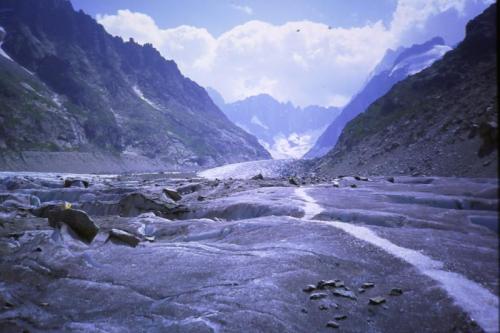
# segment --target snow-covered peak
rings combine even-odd
[[[405,75],[406,76],[415,74],[419,72],[433,64],[436,60],[440,59],[445,53],[451,50],[451,47],[444,45],[435,45],[434,47],[427,51],[423,53],[410,56],[404,59],[395,65],[392,69],[389,75],[394,75],[398,71],[403,70]]]

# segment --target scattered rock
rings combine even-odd
[[[264,178],[262,174],[260,173],[256,175],[251,178],[253,180],[264,180]]]
[[[196,192],[202,189],[202,184],[198,183],[192,183],[194,184],[190,184],[183,186],[177,188],[177,192],[183,195],[188,194],[195,192]]]
[[[361,287],[363,289],[367,289],[372,288],[376,285],[375,284],[370,282],[365,282],[367,283],[363,283]]]
[[[403,290],[400,288],[392,288],[389,294],[391,296],[399,296],[403,294]]]
[[[311,292],[315,290],[316,290],[316,286],[314,285],[307,285],[304,289],[303,287],[303,291],[306,292]]]
[[[289,179],[289,183],[292,185],[296,186],[300,186],[300,182],[294,177],[290,177]]]
[[[120,216],[136,216],[146,212],[154,212],[159,216],[168,214],[173,208],[177,208],[178,206],[171,202],[170,203],[159,200],[149,197],[144,194],[140,193],[132,193],[125,196],[119,201],[120,211]]]
[[[176,191],[172,189],[166,188],[164,188],[163,191],[164,194],[169,198],[177,202],[178,201],[182,199],[182,196]]]
[[[64,183],[64,187],[66,188],[73,187],[88,188],[89,184],[89,182],[85,180],[77,179],[73,179],[67,178],[69,179],[65,179]]]
[[[343,320],[347,319],[347,315],[343,314],[339,315],[337,315],[333,318],[336,320]]]
[[[369,304],[375,305],[379,305],[382,304],[386,302],[386,299],[380,296],[375,297],[369,299]]]
[[[321,280],[317,282],[316,287],[318,289],[324,289],[326,287],[335,287],[335,284],[337,280]]]
[[[139,244],[140,240],[139,238],[132,234],[123,230],[117,229],[111,229],[109,233],[109,237],[108,239],[119,242],[124,243],[131,246],[131,247],[135,247]]]
[[[327,322],[326,327],[333,328],[339,328],[339,324],[337,322],[333,321],[328,321],[328,324]]]
[[[325,293],[314,293],[310,295],[310,299],[312,300],[316,300],[321,299],[327,297],[327,294]]]
[[[332,292],[334,296],[338,296],[348,298],[355,300],[358,299],[352,291],[338,288],[337,288],[332,291]]]

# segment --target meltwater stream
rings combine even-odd
[[[487,332],[499,332],[499,302],[498,297],[477,283],[468,279],[461,274],[444,270],[444,266],[442,262],[433,259],[417,251],[402,247],[395,244],[386,239],[380,237],[374,232],[368,228],[342,222],[313,220],[313,217],[322,212],[322,208],[307,192],[305,188],[296,188],[295,195],[302,200],[304,204],[303,208],[305,213],[304,219],[319,223],[323,223],[334,227],[340,229],[357,238],[380,248],[392,255],[410,264],[419,270],[419,272],[431,278],[439,283],[441,287],[454,299],[459,306]]]

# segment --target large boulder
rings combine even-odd
[[[46,205],[36,209],[32,210],[32,212],[35,216],[47,218],[50,226],[57,229],[61,228],[63,224],[67,225],[78,239],[88,244],[91,243],[99,231],[99,228],[96,224],[84,211],[70,208],[71,204],[65,203],[62,205]]]
[[[120,211],[120,216],[137,216],[143,213],[148,212],[153,212],[159,216],[165,216],[169,215],[179,207],[179,206],[173,203],[166,202],[162,200],[160,196],[157,197],[153,195],[141,193],[135,192],[137,193],[132,193],[125,196],[119,201]]]

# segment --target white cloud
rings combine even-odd
[[[139,43],[152,43],[166,58],[175,60],[184,74],[204,86],[213,87],[219,91],[226,101],[230,102],[260,93],[267,93],[281,101],[291,101],[297,105],[343,105],[361,86],[369,73],[380,60],[387,49],[410,44],[427,36],[423,32],[429,19],[439,18],[440,13],[452,10],[463,16],[467,3],[487,0],[399,0],[390,24],[386,26],[380,21],[367,23],[359,27],[347,28],[329,27],[325,24],[308,21],[288,22],[282,25],[275,25],[255,20],[237,26],[217,37],[212,36],[206,29],[189,26],[181,26],[171,29],[160,29],[149,15],[120,9],[115,15],[97,15],[97,19],[110,33],[127,39],[132,36]],[[239,9],[251,14],[252,9],[243,7]]]
[[[253,14],[253,10],[252,8],[248,6],[244,6],[240,5],[232,4],[231,7],[236,10],[240,11],[247,14],[247,15],[251,15]]]

